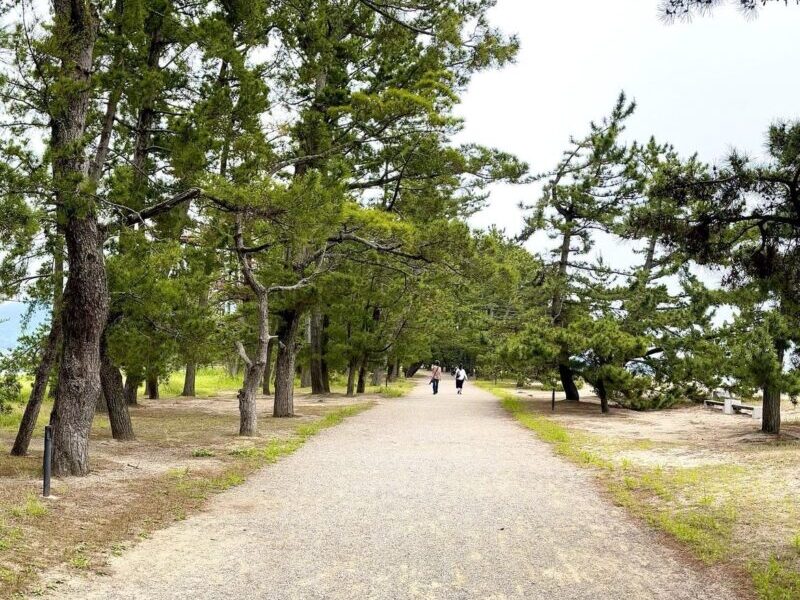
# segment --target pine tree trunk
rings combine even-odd
[[[781,419],[781,385],[777,382],[773,382],[772,385],[766,385],[763,390],[762,397],[762,432],[776,435],[780,433]],[[779,363],[783,365],[785,356],[784,341],[776,338],[774,344]]]
[[[129,441],[135,439],[133,428],[125,397],[122,375],[120,371],[113,363],[108,355],[105,335],[102,336],[100,349],[101,361],[101,379],[102,391],[101,395],[104,399],[104,403],[109,416],[113,439],[120,441]]]
[[[54,366],[61,341],[61,316],[56,313],[54,308],[54,314],[50,332],[38,366],[36,371],[33,385],[30,396],[23,415],[11,453],[15,456],[23,456],[27,454],[50,376]]]
[[[239,352],[245,362],[246,368],[243,386],[238,393],[240,413],[240,436],[254,436],[258,434],[257,415],[257,393],[265,377],[265,372],[269,357],[270,346],[268,292],[261,288],[257,293],[259,300],[258,345],[254,358],[251,362],[247,357],[243,346],[239,343]]]
[[[159,380],[157,374],[148,374],[146,377],[146,388],[145,392],[149,399],[154,400],[159,399]]]
[[[330,393],[330,387],[328,369],[325,359],[326,318],[322,313],[320,308],[316,307],[312,313],[310,319],[310,334],[309,338],[310,346],[310,371],[312,394],[323,394]]]
[[[185,376],[183,388],[181,396],[186,397],[196,397],[196,374],[197,364],[194,362],[190,362],[186,364],[185,372]]]
[[[299,331],[301,316],[298,311],[289,310],[282,313],[282,322],[277,333],[279,342],[276,363],[275,394],[273,416],[279,418],[293,416],[293,392],[295,369],[297,335]]]
[[[559,366],[559,372],[561,381],[565,394],[567,400],[572,401],[579,401],[580,397],[579,392],[574,380],[574,376],[572,371],[568,364],[562,363]]]
[[[608,401],[607,391],[604,384],[604,382],[601,378],[597,383],[597,390],[598,396],[601,402],[601,412],[605,414],[609,412],[609,408]]]
[[[274,338],[271,338],[268,344],[267,355],[263,380],[262,391],[263,395],[267,396],[271,395],[270,384],[271,380],[273,359],[272,358],[274,346]]]
[[[375,367],[372,376],[372,386],[382,386],[384,382],[383,380],[385,372],[385,359]]]
[[[141,379],[130,375],[128,375],[125,382],[124,391],[125,401],[128,406],[134,406],[138,404],[137,394],[138,396],[138,389],[141,384]]]
[[[62,325],[63,345],[59,371],[59,385],[50,421],[53,428],[53,475],[86,475],[89,471],[88,440],[97,397],[100,392],[100,367],[99,350],[100,338],[108,316],[108,295],[106,274],[101,246],[102,239],[92,197],[83,193],[81,187],[87,168],[85,152],[85,125],[92,88],[90,81],[93,71],[93,54],[98,24],[92,3],[54,0],[52,6],[55,24],[53,46],[59,58],[59,102],[52,103],[50,147],[52,160],[52,181],[57,204],[62,217],[70,273],[63,295]]]
[[[417,362],[409,365],[405,372],[405,377],[410,378],[414,376],[419,370],[422,366],[422,362]]]
[[[350,359],[348,366],[348,373],[347,388],[346,393],[347,397],[354,397],[355,395],[356,372],[357,366],[357,361],[354,359]]]
[[[763,390],[763,395],[762,432],[772,434],[780,434],[781,412],[780,408],[781,400],[781,389],[777,386],[765,386]]]
[[[361,394],[365,393],[366,387],[366,378],[367,358],[368,357],[364,356],[361,361],[359,368],[358,376],[357,389],[356,388],[357,393]]]
[[[311,373],[309,364],[302,364],[300,371],[300,388],[310,388],[312,384]]]

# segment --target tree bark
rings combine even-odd
[[[276,365],[275,394],[273,416],[279,418],[293,416],[293,393],[296,351],[296,340],[300,325],[300,312],[293,310],[287,310],[282,313],[282,322],[277,333],[279,342]]]
[[[776,435],[780,433],[781,419],[781,387],[777,382],[764,386],[762,394],[762,432]],[[781,365],[783,365],[784,355],[783,343],[779,339],[775,344],[778,357]]]
[[[356,391],[360,394],[365,393],[366,387],[366,378],[367,358],[368,357],[364,356],[361,361],[359,368],[358,377],[357,387]]]
[[[158,375],[150,373],[146,377],[146,393],[149,399],[156,400],[154,399],[159,399],[159,382]]]
[[[563,348],[558,360],[558,367],[560,378],[567,400],[572,401],[579,401],[580,397],[569,362],[569,352],[567,348]],[[572,234],[571,230],[571,221],[567,220],[562,242],[559,263],[558,274],[562,284],[566,287]],[[553,295],[551,302],[551,317],[554,327],[564,327],[565,323],[563,311],[563,291],[559,285]]]
[[[102,392],[109,417],[113,439],[120,441],[129,441],[135,439],[133,427],[126,403],[122,375],[120,371],[113,363],[108,354],[105,334],[101,340],[100,352],[101,360],[101,376]]]
[[[312,394],[323,394],[330,393],[330,387],[328,369],[325,357],[325,348],[327,341],[326,325],[327,317],[323,315],[320,307],[315,307],[310,318],[310,334],[309,338],[310,346],[310,370]]]
[[[62,323],[61,319],[62,303],[62,292],[64,284],[64,250],[61,240],[57,237],[53,240],[53,301],[51,317],[51,328],[38,366],[36,371],[30,396],[27,404],[10,455],[23,456],[27,454],[46,390],[51,380],[62,341]],[[53,379],[49,396],[55,397],[54,387],[58,379]]]
[[[411,363],[406,369],[405,374],[405,378],[410,378],[414,376],[419,370],[422,366],[422,362]]]
[[[349,361],[348,366],[348,375],[347,388],[346,393],[347,397],[355,397],[355,392],[356,376],[357,362],[354,358]]]
[[[100,392],[100,368],[99,343],[108,315],[108,289],[99,229],[93,198],[81,190],[87,167],[85,152],[85,128],[89,102],[92,92],[93,52],[97,34],[98,19],[92,2],[75,2],[71,0],[52,0],[55,44],[60,60],[58,79],[60,94],[59,101],[51,104],[51,130],[50,147],[52,158],[53,185],[57,204],[63,214],[69,273],[63,296],[62,324],[63,344],[57,395],[51,415],[53,431],[53,475],[86,475],[89,471],[88,440],[97,397]]]
[[[267,349],[267,355],[263,380],[262,393],[266,396],[271,395],[270,385],[271,381],[273,360],[272,358],[274,346],[274,338],[270,338]]]
[[[383,380],[385,372],[385,359],[375,367],[372,376],[372,382],[371,382],[373,386],[382,386],[384,382]]]
[[[186,397],[196,397],[196,372],[197,364],[194,362],[190,362],[186,364],[185,373],[184,384],[181,396]]]
[[[579,392],[574,380],[574,376],[568,362],[560,362],[558,366],[559,368],[560,379],[565,393],[566,399],[570,401],[579,401],[580,397]]]
[[[240,427],[239,436],[255,436],[258,432],[256,394],[264,379],[270,344],[268,294],[265,289],[258,292],[259,304],[259,330],[258,345],[254,360],[249,360],[242,345],[238,343],[239,353],[245,362],[245,376],[243,385],[238,394],[240,414]]]
[[[601,412],[605,414],[609,412],[608,398],[607,391],[604,384],[604,382],[601,378],[596,384],[598,396],[600,400],[601,404]]]
[[[130,375],[128,375],[125,382],[124,391],[125,401],[128,406],[134,406],[138,404],[137,396],[138,394],[138,389],[141,384],[141,379]]]

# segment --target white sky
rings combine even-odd
[[[733,146],[756,155],[763,150],[765,130],[774,119],[800,119],[800,79],[797,64],[800,54],[800,7],[778,5],[767,7],[754,19],[748,19],[732,7],[719,8],[712,17],[697,17],[692,23],[664,24],[658,17],[658,0],[500,0],[491,14],[493,24],[505,31],[518,34],[522,47],[516,63],[502,70],[476,76],[458,112],[467,120],[463,139],[501,148],[528,162],[535,173],[552,169],[567,144],[569,135],[587,132],[589,120],[598,120],[610,111],[621,89],[638,102],[638,110],[629,123],[628,138],[644,140],[654,134],[660,141],[672,143],[683,156],[697,152],[704,161],[713,162]],[[474,227],[496,224],[511,234],[517,233],[522,223],[517,203],[534,201],[539,194],[534,186],[499,186],[493,190],[489,208],[472,218]],[[601,252],[607,259],[624,261],[630,250],[602,244]],[[532,250],[543,250],[547,241],[536,239],[530,245]]]

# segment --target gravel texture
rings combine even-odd
[[[738,595],[658,542],[659,536],[633,521],[597,493],[591,474],[559,459],[546,446],[508,417],[493,397],[468,383],[463,396],[456,396],[453,381],[444,380],[438,397],[422,382],[408,398],[384,401],[373,409],[319,435],[293,455],[253,476],[246,484],[216,497],[207,511],[157,533],[120,557],[111,559],[111,576],[71,579],[54,591],[54,597],[82,599],[216,599],[220,598],[311,599],[628,599],[733,599]]]

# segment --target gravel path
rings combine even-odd
[[[210,599],[227,598],[298,599],[593,599],[733,599],[737,595],[701,574],[597,493],[590,474],[555,457],[547,446],[507,417],[492,396],[468,385],[464,396],[456,396],[452,381],[444,381],[440,395],[434,398],[423,382],[408,398],[391,400],[320,435],[295,454],[253,476],[247,483],[215,498],[207,511],[159,532],[111,562],[112,576],[72,579],[53,593],[59,599]]]

